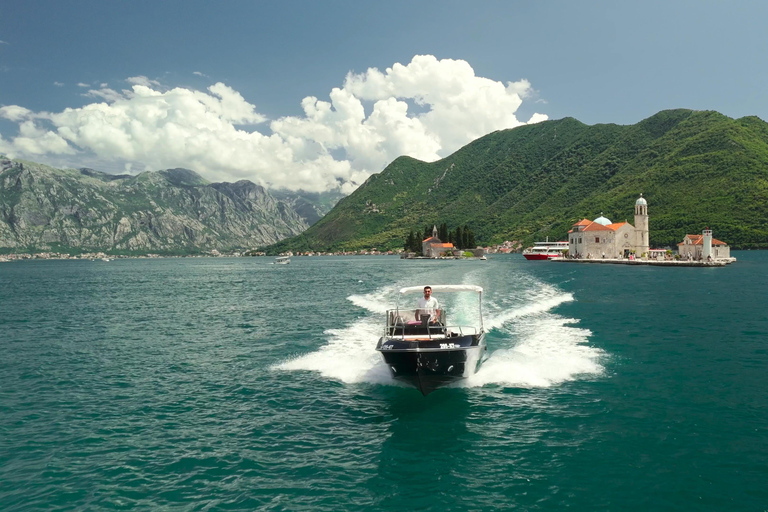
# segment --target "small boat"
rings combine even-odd
[[[470,292],[478,295],[478,325],[453,325],[446,321],[446,311],[442,306],[434,314],[436,322],[430,323],[431,314],[422,314],[416,309],[401,309],[400,298],[407,295],[422,293],[424,286],[400,288],[397,307],[386,312],[386,332],[379,340],[375,350],[380,352],[394,379],[414,386],[425,396],[438,388],[473,375],[478,369],[487,350],[482,319],[482,288],[474,285],[433,285],[432,290],[437,294],[460,292]]]
[[[280,256],[276,258],[274,263],[277,264],[290,264],[290,257],[288,256]]]
[[[559,242],[549,242],[548,240],[543,242],[536,242],[533,247],[526,248],[523,252],[523,256],[528,260],[549,260],[563,258],[565,253],[569,248],[569,242],[565,241]]]
[[[484,255],[479,258],[482,261],[486,261],[487,259],[488,258]]]

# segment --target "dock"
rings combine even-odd
[[[679,267],[722,267],[735,261],[735,258],[719,259],[711,261],[681,260],[652,260],[634,259],[636,260],[603,258],[595,259],[578,259],[556,258],[548,261],[570,263],[593,264],[609,264],[632,265]]]

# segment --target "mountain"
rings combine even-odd
[[[338,190],[320,193],[316,193],[301,191],[296,192],[281,190],[271,190],[270,193],[277,199],[285,202],[291,206],[310,226],[314,224],[318,221],[333,208],[344,195]]]
[[[189,169],[171,169],[132,175],[113,175],[90,169],[57,169],[43,165],[0,157],[0,252],[11,252],[51,250],[64,252],[101,251],[116,253],[164,253],[185,254],[213,250],[249,249],[268,245],[303,231],[309,225],[288,203],[274,199],[263,187],[245,180],[234,183],[210,183]]]
[[[427,163],[401,156],[336,205],[326,216],[300,235],[282,241],[268,250],[318,251],[400,247],[411,229],[421,234],[425,226],[446,223],[450,229],[468,224],[479,243],[490,244],[507,240],[564,239],[572,224],[583,218],[595,218],[601,214],[615,221],[633,220],[633,204],[641,192],[648,201],[650,218],[650,242],[653,247],[674,246],[688,233],[699,233],[706,225],[713,229],[716,237],[736,248],[768,247],[768,124],[754,116],[735,120],[713,111],[665,110],[632,126],[605,124],[589,126],[569,117],[495,132],[474,141],[443,160]]]

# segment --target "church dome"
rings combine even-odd
[[[605,226],[612,224],[612,222],[601,214],[601,216],[594,220],[594,222],[602,225]]]
[[[640,205],[644,206],[648,205],[647,204],[646,200],[642,197],[642,193],[639,198],[638,198],[636,202],[636,206]]]

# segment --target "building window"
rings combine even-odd
[[[595,238],[595,243],[600,243],[600,238],[598,237]]]

